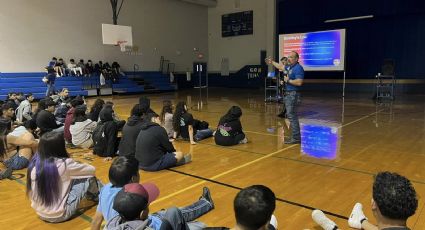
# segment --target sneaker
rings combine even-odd
[[[199,198],[204,198],[206,200],[211,204],[213,210],[214,208],[214,203],[211,196],[210,191],[207,187],[203,187],[203,192],[201,197]]]
[[[0,171],[0,180],[8,178],[12,176],[12,171],[13,171],[11,167],[7,167],[6,169]]]
[[[335,223],[327,217],[326,216],[321,210],[314,210],[312,213],[312,219],[325,230],[331,230],[338,229]]]
[[[358,229],[362,229],[362,223],[361,225],[362,220],[367,220],[367,219],[362,210],[362,204],[360,203],[356,203],[354,206],[350,216],[348,220],[348,223],[350,227]]]

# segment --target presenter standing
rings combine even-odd
[[[281,64],[275,62],[269,58],[267,61],[269,64],[273,64],[275,67],[281,71],[287,71],[287,75],[284,76],[285,87],[284,98],[285,106],[287,117],[290,123],[291,134],[290,138],[285,140],[284,144],[299,144],[301,141],[301,137],[299,121],[297,113],[297,109],[299,105],[300,97],[300,90],[303,83],[304,75],[304,70],[302,66],[298,62],[299,58],[299,54],[293,50],[288,56],[288,65]]]

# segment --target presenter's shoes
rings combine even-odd
[[[290,139],[289,138],[284,140],[284,144],[299,144],[302,142],[300,140]]]

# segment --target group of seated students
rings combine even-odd
[[[194,119],[185,102],[178,102],[175,108],[169,100],[164,101],[160,116],[150,108],[150,100],[146,97],[139,97],[139,103],[133,106],[128,122],[119,119],[114,110],[114,104],[109,101],[105,102],[102,98],[96,99],[88,112],[87,106],[83,97],[70,97],[68,89],[64,89],[38,101],[38,107],[33,111],[32,104],[34,97],[30,94],[10,93],[8,100],[2,104],[0,121],[6,127],[5,132],[14,137],[19,130],[30,130],[34,139],[48,132],[58,132],[63,134],[66,145],[71,148],[91,149],[93,154],[103,157],[109,160],[118,155],[133,157],[139,161],[139,168],[148,171],[157,171],[191,162],[191,155],[176,151],[172,143],[173,139],[182,139],[194,144],[206,138],[214,136],[216,144],[224,146],[229,146],[247,142],[240,120],[243,111],[237,106],[232,106],[228,112],[220,119],[215,132],[209,128],[208,122]],[[1,171],[4,179],[13,170],[19,169],[15,167],[6,167],[7,170]],[[23,154],[28,161],[31,155]],[[117,135],[121,130],[121,136]],[[7,156],[4,160],[10,160]]]
[[[150,214],[148,205],[159,196],[159,189],[152,183],[140,183],[139,168],[148,171],[156,171],[190,162],[192,157],[176,151],[171,142],[172,139],[180,138],[194,144],[198,141],[213,136],[217,144],[228,146],[247,142],[240,121],[242,110],[234,105],[220,120],[215,133],[209,128],[207,122],[194,119],[184,102],[177,103],[174,113],[171,101],[164,101],[161,115],[156,114],[150,107],[150,99],[141,96],[138,104],[134,105],[127,123],[115,116],[113,103],[97,99],[88,113],[84,97],[70,98],[64,89],[59,93],[40,100],[33,115],[31,106],[32,95],[26,95],[24,100],[17,99],[17,94],[11,94],[6,102],[2,102],[0,117],[0,179],[11,177],[13,170],[27,168],[27,195],[31,201],[31,206],[42,220],[53,223],[67,221],[76,215],[84,199],[97,206],[97,210],[92,222],[92,229],[100,229],[102,221],[106,221],[105,229],[200,229],[209,228],[204,224],[194,220],[215,208],[209,188],[204,187],[200,199],[182,209],[174,207]],[[372,225],[364,215],[362,205],[357,202],[347,222],[350,227],[358,229],[407,229],[406,220],[415,213],[418,203],[416,192],[408,179],[395,173],[381,172],[376,175],[373,185],[372,209],[378,225]],[[275,209],[276,197],[270,189],[262,185],[254,185],[243,189],[235,196],[234,209],[237,228],[242,230],[265,229],[277,229],[277,221],[273,214]],[[93,148],[93,153],[103,157],[114,157],[109,170],[109,184],[103,185],[95,176],[95,167],[72,159],[65,148],[70,147]],[[325,230],[339,229],[337,225],[320,210],[313,210],[312,219]],[[118,130],[122,130],[122,138],[117,137]]]
[[[56,77],[69,76],[90,76],[94,74],[98,75],[102,74],[106,79],[110,79],[117,80],[120,75],[124,75],[118,62],[114,61],[111,65],[107,62],[104,63],[100,61],[94,64],[91,59],[85,63],[84,59],[80,59],[78,63],[73,59],[70,59],[67,65],[62,58],[56,59],[58,58],[54,57],[48,63],[47,69],[51,69],[55,71]]]

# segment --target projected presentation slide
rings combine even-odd
[[[279,59],[285,56],[286,58],[291,51],[295,51],[299,53],[300,57],[299,63],[303,66],[305,71],[344,71],[345,39],[345,29],[340,30],[335,30],[314,32],[290,34],[283,34],[279,35]]]

